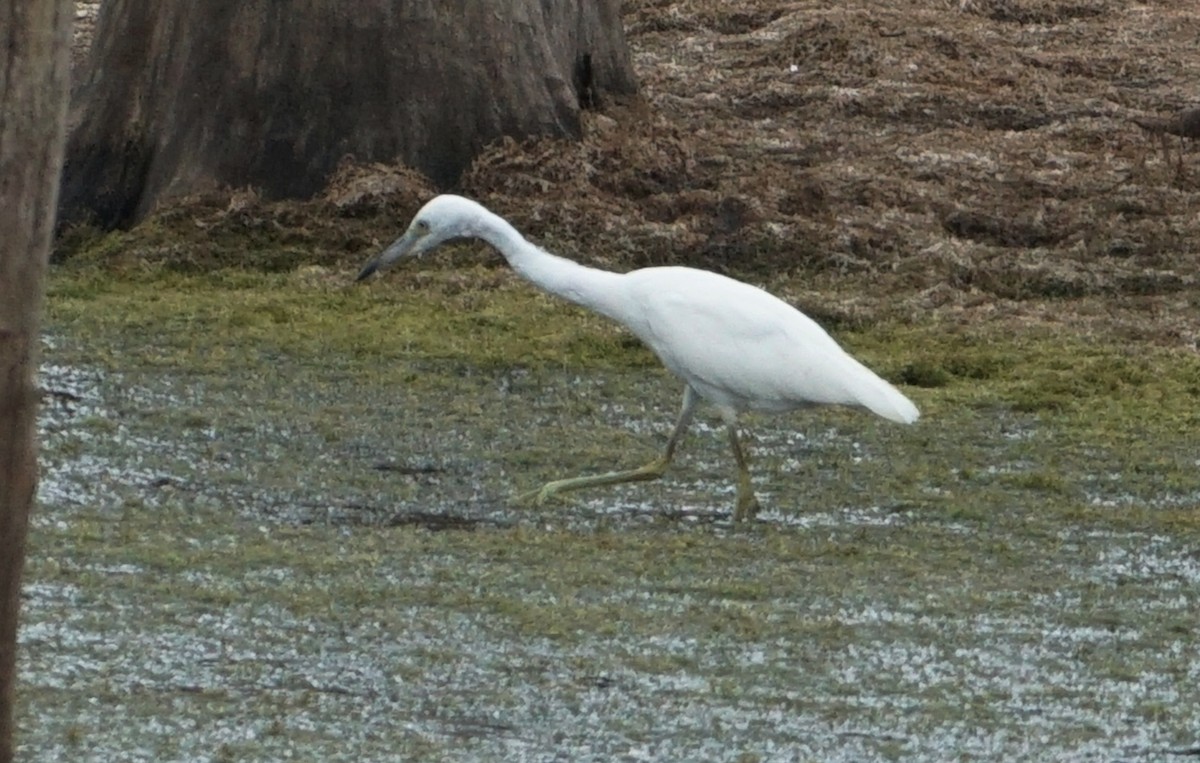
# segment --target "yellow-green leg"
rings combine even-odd
[[[736,421],[730,419],[727,425],[730,443],[738,469],[737,500],[733,518],[735,522],[739,522],[754,518],[759,510],[759,504],[752,488],[748,462],[738,437]]]
[[[678,444],[690,424],[698,399],[697,395],[690,386],[685,388],[681,410],[663,455],[639,468],[625,471],[610,472],[605,474],[562,479],[547,483],[539,489],[518,496],[519,501],[531,500],[540,505],[556,494],[586,488],[657,479],[663,475],[671,462]]]

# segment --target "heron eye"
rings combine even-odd
[[[426,220],[422,219],[417,221],[417,229],[423,232],[428,232],[430,229],[430,223]]]

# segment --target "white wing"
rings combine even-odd
[[[908,399],[844,351],[818,324],[785,302],[756,287],[710,272],[677,267],[643,269],[625,275],[635,315],[630,315],[626,323],[660,358],[665,365],[713,403],[736,410],[786,410],[809,404],[842,404],[866,407],[880,415],[896,421],[911,422],[917,418],[917,410]]]

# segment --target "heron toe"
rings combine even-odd
[[[539,488],[519,494],[514,498],[517,503],[527,504],[531,503],[536,506],[543,506],[553,497],[559,492],[554,483],[549,483]]]

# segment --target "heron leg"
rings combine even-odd
[[[692,419],[699,397],[691,387],[685,387],[681,410],[669,439],[664,453],[659,457],[636,469],[552,481],[538,489],[518,496],[518,500],[523,501],[531,500],[540,505],[557,494],[585,488],[658,479],[663,475],[671,462],[679,442],[685,433]]]
[[[759,510],[759,503],[753,491],[749,469],[748,461],[738,437],[736,421],[730,419],[728,426],[729,440],[738,469],[737,500],[733,518],[735,522],[739,522],[754,518]]]

